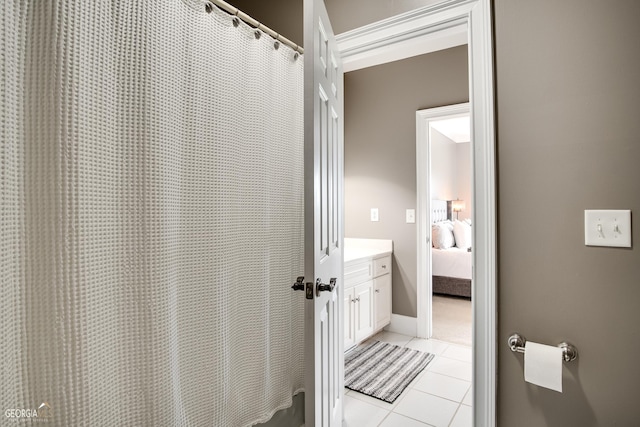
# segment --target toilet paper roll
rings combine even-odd
[[[561,348],[527,341],[525,345],[524,362],[524,377],[525,381],[539,386],[562,392],[562,368],[563,354]]]

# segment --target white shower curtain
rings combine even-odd
[[[3,337],[1,403],[4,417],[23,418],[46,402],[38,413],[49,425],[242,426],[268,420],[277,409],[290,406],[292,395],[303,387],[303,293],[290,290],[293,279],[303,272],[303,177],[302,60],[284,45],[277,48],[265,33],[259,40],[245,23],[236,28],[231,17],[217,9],[206,14],[203,2],[174,0],[72,1],[4,0],[1,19],[2,127],[1,167],[2,227],[0,244],[1,316]]]

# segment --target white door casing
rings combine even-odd
[[[417,188],[417,233],[418,237],[417,256],[417,337],[422,338],[430,338],[432,334],[432,285],[431,262],[431,191],[430,187],[431,153],[431,122],[444,119],[465,116],[469,115],[469,102],[447,106],[416,111],[416,166]],[[473,205],[473,199],[469,202]]]
[[[473,240],[474,244],[473,261],[473,418],[475,426],[491,427],[496,425],[497,322],[497,276],[496,171],[493,71],[492,20],[491,0],[447,0],[399,15],[341,34],[337,36],[344,67],[350,71],[462,44],[459,38],[461,28],[467,36],[469,61],[470,101],[473,147],[472,155],[474,184],[473,189]]]
[[[344,310],[343,251],[343,79],[342,64],[323,0],[304,0],[304,69],[305,210],[305,426],[310,427],[336,427],[342,425],[344,393],[344,331],[342,315]]]

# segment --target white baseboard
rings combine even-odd
[[[392,314],[390,324],[383,329],[386,331],[407,335],[413,337],[417,337],[417,318],[401,315],[396,314]]]

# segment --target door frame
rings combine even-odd
[[[416,147],[417,207],[417,324],[417,338],[431,338],[432,334],[433,322],[431,258],[431,201],[432,197],[430,185],[431,179],[431,123],[440,120],[462,116],[470,114],[470,103],[463,103],[416,111]],[[474,210],[472,208],[472,224]],[[473,200],[469,201],[473,207]]]
[[[497,324],[497,248],[496,159],[494,113],[492,18],[490,0],[446,0],[441,3],[421,8],[341,34],[336,37],[343,62],[345,72],[367,67],[468,43],[471,133],[474,143],[472,155],[474,183],[472,190],[473,206],[473,287],[472,291],[473,323],[473,417],[475,426],[496,426]]]

